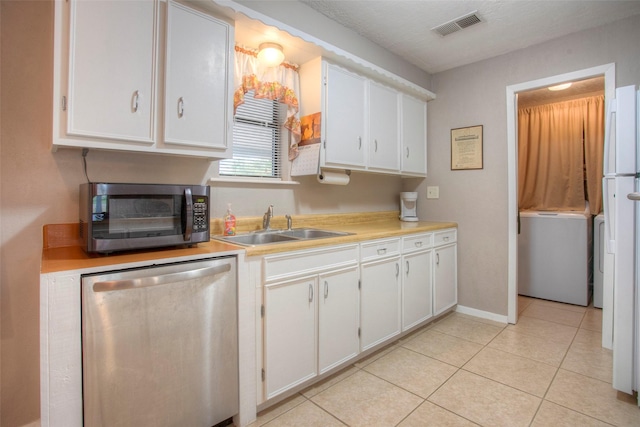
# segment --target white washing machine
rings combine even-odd
[[[589,305],[590,293],[592,250],[592,217],[587,209],[583,212],[520,211],[520,233],[518,237],[518,291],[521,295],[584,306]]]

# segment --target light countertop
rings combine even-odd
[[[77,224],[63,224],[45,225],[43,232],[43,247],[41,273],[48,273],[163,259],[212,255],[217,256],[244,252],[248,257],[266,255],[274,253],[299,250],[330,245],[353,243],[369,240],[397,237],[404,235],[458,227],[456,222],[439,222],[429,221],[403,222],[398,219],[398,212],[373,212],[361,213],[293,216],[293,228],[310,227],[352,233],[345,236],[268,244],[250,247],[235,245],[216,240],[200,243],[196,247],[184,248],[169,248],[124,252],[107,255],[95,254],[87,254],[80,246]],[[261,229],[262,217],[238,217],[237,222],[238,234]],[[282,217],[273,217],[272,228],[286,228],[286,219]],[[221,220],[212,220],[212,236],[222,234]]]

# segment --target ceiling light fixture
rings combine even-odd
[[[570,82],[568,83],[566,83],[554,86],[548,87],[548,90],[553,91],[559,91],[564,90],[570,87],[571,87],[572,83]]]
[[[257,55],[258,60],[266,67],[275,67],[280,65],[284,60],[284,55],[282,46],[275,43],[267,42],[259,44],[259,51]]]

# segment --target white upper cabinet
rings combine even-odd
[[[229,98],[227,90],[228,68],[228,24],[173,2],[168,4],[167,41],[165,61],[165,92],[164,139],[165,143],[193,145],[208,148],[227,148],[226,129],[217,118],[226,117],[229,112]]]
[[[61,146],[171,154],[213,158],[231,157],[232,125],[232,63],[233,27],[225,22],[172,1],[145,0],[131,1],[83,1],[55,2],[54,80],[54,104],[53,149]]]
[[[400,169],[399,148],[399,93],[395,90],[372,81],[369,81],[369,161],[368,165],[371,170],[376,170],[396,172]]]
[[[156,74],[155,62],[156,42],[157,3],[149,1],[123,2],[103,2],[71,1],[69,5],[69,53],[68,94],[68,135],[74,135],[153,143],[154,137],[153,114]]]
[[[366,79],[337,66],[326,63],[325,74],[325,93],[323,113],[324,118],[321,123],[324,133],[322,138],[324,146],[324,159],[323,166],[343,168],[364,169],[366,165],[366,125],[365,121],[366,103]]]
[[[345,169],[408,176],[426,176],[426,102],[410,96],[397,89],[356,73],[318,57],[300,66],[301,102],[301,117],[321,112],[321,143],[319,164],[321,168]]]
[[[423,101],[405,94],[401,94],[401,115],[402,119],[401,142],[401,153],[402,171],[403,175],[420,176],[426,176],[427,170],[427,103]]]

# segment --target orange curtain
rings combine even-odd
[[[592,214],[597,214],[603,211],[602,200],[603,153],[604,152],[605,116],[605,103],[604,96],[588,98],[583,108],[586,116],[585,121],[585,156],[587,189],[588,197]]]
[[[583,211],[588,199],[591,213],[599,213],[602,205],[601,183],[604,130],[604,96],[587,98],[520,109],[518,115],[518,131],[519,209]]]

